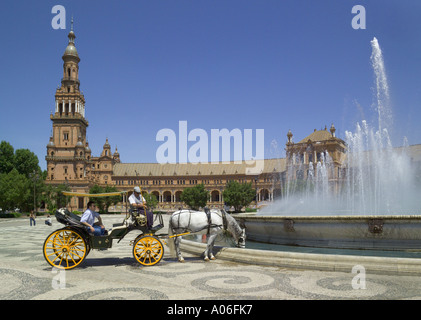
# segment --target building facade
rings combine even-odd
[[[324,169],[328,171],[328,176],[329,186],[332,192],[339,192],[342,183],[345,177],[343,170],[345,165],[347,148],[346,144],[343,140],[336,137],[336,129],[333,123],[328,131],[326,125],[324,130],[316,130],[308,136],[297,143],[292,142],[293,135],[290,129],[287,135],[288,140],[286,144],[286,174],[285,181],[301,180],[305,181],[309,179],[317,179],[319,165],[324,165]]]
[[[50,116],[52,123],[52,134],[47,145],[47,153],[45,158],[47,163],[47,183],[55,185],[67,184],[73,192],[88,193],[90,188],[96,184],[104,187],[108,185],[115,186],[118,190],[131,192],[136,185],[140,186],[144,192],[154,194],[159,201],[158,208],[171,210],[183,206],[180,200],[180,195],[184,188],[203,183],[210,192],[209,205],[213,207],[221,207],[224,203],[222,192],[229,181],[235,180],[241,183],[251,183],[256,190],[256,198],[259,203],[270,201],[281,194],[281,184],[280,173],[285,171],[285,159],[258,160],[265,164],[258,163],[263,168],[258,175],[250,175],[246,173],[247,167],[246,163],[241,164],[230,162],[200,164],[184,163],[186,164],[130,163],[121,163],[117,147],[113,153],[107,138],[100,156],[93,156],[86,137],[89,123],[85,116],[85,98],[80,88],[79,71],[80,58],[75,45],[76,36],[72,27],[68,37],[68,44],[62,57],[63,65],[61,84],[55,91],[55,111]],[[69,204],[71,210],[83,210],[86,206],[88,198],[84,197],[74,197]]]
[[[75,36],[73,25],[68,35],[69,41],[63,56],[63,69],[61,85],[55,92],[55,111],[50,116],[52,123],[52,134],[47,145],[47,153],[45,158],[47,163],[47,176],[46,183],[55,185],[66,184],[73,192],[88,193],[92,186],[115,186],[118,190],[132,192],[135,186],[140,186],[144,193],[154,194],[158,200],[158,210],[174,210],[184,206],[179,197],[185,188],[203,184],[210,193],[208,207],[222,207],[224,203],[223,192],[228,182],[251,183],[256,192],[256,201],[253,205],[262,206],[284,195],[288,186],[287,180],[306,180],[310,175],[317,176],[319,163],[329,162],[329,183],[333,192],[338,192],[344,176],[343,172],[347,148],[344,141],[336,137],[336,130],[333,123],[329,130],[316,130],[308,136],[297,143],[293,143],[293,135],[291,131],[287,132],[286,158],[256,160],[255,167],[262,169],[256,174],[249,174],[249,165],[244,162],[239,164],[235,162],[201,163],[196,164],[190,163],[161,164],[157,163],[122,163],[116,147],[113,153],[107,137],[100,156],[92,156],[86,136],[89,123],[85,116],[85,97],[80,89],[79,72],[80,59],[75,45]],[[71,210],[85,210],[88,197],[73,197],[68,205]],[[417,145],[410,150],[419,164],[421,156],[421,146]],[[110,210],[122,211],[121,204]]]
[[[47,183],[56,185],[63,184],[68,185],[73,192],[88,193],[92,186],[115,186],[118,190],[132,192],[134,186],[140,186],[143,192],[154,194],[158,200],[158,209],[173,210],[183,206],[180,197],[183,189],[203,183],[210,194],[208,205],[212,207],[220,207],[224,206],[223,191],[227,183],[234,180],[240,183],[251,183],[256,190],[257,205],[263,205],[282,195],[288,170],[296,165],[291,159],[296,154],[302,154],[304,163],[317,158],[321,150],[316,142],[317,138],[314,134],[298,144],[291,143],[292,134],[288,132],[287,158],[256,160],[255,167],[262,168],[258,174],[248,175],[248,165],[244,162],[240,164],[232,162],[204,163],[195,164],[191,163],[164,164],[154,163],[121,163],[117,147],[113,153],[107,138],[100,156],[93,156],[86,137],[89,123],[85,116],[85,98],[80,88],[79,71],[80,58],[75,45],[76,36],[72,24],[68,44],[62,57],[63,65],[61,85],[55,92],[55,111],[50,117],[52,124],[52,134],[47,145]],[[340,153],[344,151],[344,144],[342,140],[335,138],[331,128],[330,136],[320,135],[329,150],[334,149],[338,152],[337,165],[341,165]],[[75,197],[68,203],[71,210],[84,210],[88,199],[84,197]]]
[[[120,161],[117,150],[112,154],[110,145],[106,139],[101,155],[93,158],[86,136],[89,123],[85,116],[85,98],[80,88],[79,73],[79,65],[80,59],[75,44],[75,36],[73,25],[68,36],[69,42],[62,57],[63,63],[63,71],[60,85],[55,91],[55,110],[50,116],[52,123],[52,134],[47,145],[47,154],[45,158],[47,163],[47,183],[55,185],[64,184],[70,186],[71,190],[75,192],[87,193],[94,184],[104,185],[110,183],[114,164]],[[87,198],[80,197],[72,200],[70,204],[71,208],[78,209],[86,208]]]

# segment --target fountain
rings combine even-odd
[[[421,249],[421,189],[415,178],[419,171],[411,158],[411,149],[406,141],[401,148],[393,148],[389,134],[392,123],[388,84],[381,49],[375,37],[371,42],[372,50],[371,60],[375,78],[375,97],[378,122],[378,130],[373,129],[365,120],[356,125],[355,132],[345,132],[345,144],[347,148],[344,161],[339,169],[328,152],[321,153],[320,159],[310,159],[316,161],[315,166],[312,160],[298,169],[293,166],[287,167],[287,182],[283,198],[262,210],[256,215],[239,215],[235,218],[246,225],[248,239],[261,242],[290,245],[341,248],[399,250],[406,249]],[[296,172],[307,172],[305,179],[289,179]],[[294,192],[297,180],[301,183],[300,192]],[[290,159],[295,165],[298,154],[292,154]],[[332,184],[332,172],[336,174],[334,188]]]

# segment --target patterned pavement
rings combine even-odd
[[[220,260],[205,262],[199,257],[185,254],[186,262],[180,263],[170,256],[167,247],[163,260],[155,266],[145,267],[138,264],[132,256],[130,242],[136,236],[135,232],[130,233],[120,243],[114,242],[112,248],[106,251],[92,250],[80,267],[66,271],[57,271],[50,267],[44,259],[42,252],[43,243],[48,234],[63,226],[54,220],[52,227],[44,225],[44,218],[38,217],[36,227],[29,227],[29,219],[0,219],[0,300],[90,300],[126,299],[147,300],[258,300],[281,299],[311,299],[324,300],[347,299],[421,299],[421,279],[416,276],[383,275],[340,272],[307,271],[249,264],[243,264]],[[122,216],[104,216],[104,222],[107,227],[122,220]]]

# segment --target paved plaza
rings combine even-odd
[[[86,300],[90,299],[101,300],[109,299],[166,300],[218,300],[315,299],[319,300],[342,299],[421,299],[421,280],[420,276],[368,274],[355,280],[357,274],[352,272],[333,272],[297,269],[239,263],[219,259],[205,263],[200,257],[185,253],[186,263],[180,263],[170,256],[167,247],[164,257],[159,264],[149,267],[140,266],[133,258],[130,243],[136,236],[136,232],[129,233],[119,244],[115,240],[111,249],[104,251],[92,250],[81,266],[67,271],[57,271],[50,267],[43,257],[42,249],[45,238],[53,231],[63,226],[53,219],[53,226],[44,225],[45,218],[38,217],[36,226],[31,227],[28,219],[0,219],[0,300]],[[123,220],[123,216],[103,216],[104,223],[107,228]]]

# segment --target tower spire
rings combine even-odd
[[[80,59],[73,40],[76,38],[74,31],[74,20],[72,15],[71,22],[71,29],[68,35],[69,42],[62,57],[63,63],[63,76],[61,80],[61,86],[56,91],[56,112],[60,116],[65,115],[66,117],[71,116],[79,117],[85,121],[85,100],[83,94],[80,90],[79,71],[79,65]],[[87,121],[84,125],[88,126]]]

